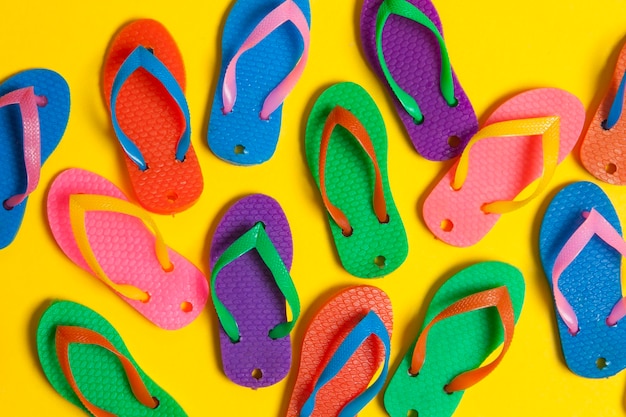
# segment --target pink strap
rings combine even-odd
[[[262,19],[249,36],[227,66],[224,78],[222,95],[224,104],[223,113],[226,114],[232,111],[235,103],[237,94],[236,75],[236,65],[242,54],[254,47],[284,23],[291,21],[296,27],[300,33],[304,42],[304,48],[301,56],[295,67],[267,97],[264,102],[260,115],[261,119],[268,120],[270,115],[282,104],[286,97],[295,86],[303,72],[307,61],[310,41],[309,25],[305,16],[298,6],[291,0],[286,0]]]
[[[34,87],[30,86],[9,92],[0,98],[0,107],[16,104],[18,104],[20,109],[23,128],[23,153],[27,179],[27,186],[26,191],[22,194],[17,194],[4,201],[4,205],[5,209],[11,209],[21,203],[30,194],[36,189],[40,178],[41,161],[40,148],[40,124],[38,110],[38,106],[42,107],[47,104],[47,99],[43,96],[37,96],[34,92]]]
[[[575,312],[558,287],[558,282],[561,275],[565,269],[569,266],[585,247],[595,234],[613,248],[619,252],[622,256],[626,256],[626,243],[612,225],[598,212],[594,208],[589,212],[582,212],[585,219],[579,227],[570,237],[561,250],[556,259],[553,267],[552,276],[552,283],[556,306],[560,316],[567,326],[571,335],[575,335],[579,332],[578,320]],[[626,308],[625,304],[626,300],[622,298],[615,305],[606,321],[609,326],[615,325],[622,318],[626,315]]]

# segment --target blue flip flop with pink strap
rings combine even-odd
[[[553,293],[561,344],[567,366],[576,374],[589,378],[607,378],[626,368],[626,327],[621,322],[626,314],[626,302],[622,295],[621,275],[622,256],[626,256],[626,248],[618,216],[610,200],[600,187],[590,182],[578,182],[563,188],[550,203],[543,220],[540,232],[539,244],[542,263]]]
[[[208,144],[215,155],[224,160],[237,165],[253,165],[263,163],[272,157],[276,149],[281,127],[283,101],[295,86],[305,68],[309,51],[310,11],[309,0],[237,0],[229,13],[222,35],[222,66],[213,102],[208,129]]]
[[[41,167],[56,148],[64,134],[69,117],[70,105],[70,94],[68,84],[60,75],[53,71],[45,69],[30,69],[14,75],[0,85],[0,198],[2,202],[0,209],[0,249],[8,246],[15,238],[22,222],[28,197],[38,187]]]

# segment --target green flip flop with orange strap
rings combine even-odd
[[[409,350],[390,380],[384,396],[385,409],[391,417],[403,417],[414,415],[421,417],[449,417],[454,413],[465,391],[488,375],[500,362],[508,349],[513,337],[514,327],[521,313],[525,290],[524,278],[516,268],[502,262],[483,262],[466,268],[452,277],[439,288],[429,305],[419,337]],[[495,360],[480,367],[489,355],[502,343],[502,348]]]
[[[98,417],[127,416],[145,416],[182,417],[187,415],[173,398],[146,375],[133,359],[120,336],[108,321],[92,310],[79,304],[67,301],[56,301],[49,306],[40,319],[37,331],[37,348],[41,365],[46,376],[56,391],[67,400],[91,415]]]
[[[340,83],[329,88],[318,98],[308,119],[305,142],[308,165],[320,191],[324,205],[328,213],[331,232],[341,261],[345,269],[354,276],[365,278],[381,277],[395,271],[404,261],[408,253],[407,236],[399,213],[394,203],[387,175],[387,136],[383,119],[373,99],[363,88],[353,83]]]

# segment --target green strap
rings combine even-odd
[[[445,42],[440,32],[433,22],[420,10],[415,6],[406,0],[384,0],[381,5],[378,11],[376,23],[376,43],[378,56],[380,65],[388,83],[407,113],[411,115],[418,124],[423,122],[424,117],[416,101],[397,84],[390,72],[385,61],[382,46],[382,37],[383,29],[389,17],[393,14],[400,16],[418,23],[427,28],[437,37],[439,43],[441,54],[441,64],[440,87],[442,95],[449,106],[455,106],[458,102],[454,95],[454,87],[452,75],[452,70]]]
[[[300,314],[300,305],[298,296],[295,286],[288,270],[265,230],[263,223],[259,222],[229,246],[216,261],[211,274],[211,295],[217,315],[222,327],[233,343],[237,343],[240,339],[239,327],[234,317],[219,299],[216,293],[216,280],[219,273],[224,267],[251,250],[256,248],[261,258],[271,272],[279,289],[285,298],[292,312],[292,321],[280,323],[269,331],[269,337],[273,339],[283,338],[291,332]]]

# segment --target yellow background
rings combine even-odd
[[[616,416],[625,414],[625,373],[606,380],[589,380],[575,376],[565,366],[559,346],[550,291],[539,262],[537,236],[546,203],[562,186],[575,180],[595,180],[580,165],[577,148],[560,167],[547,192],[518,212],[506,215],[480,243],[468,249],[454,248],[434,239],[423,223],[420,213],[425,191],[450,163],[427,162],[414,151],[394,111],[391,100],[364,60],[358,34],[358,19],[362,1],[312,0],[312,38],[310,59],[303,78],[287,100],[278,150],[269,162],[257,167],[235,167],[215,158],[205,143],[207,120],[220,62],[220,33],[232,0],[188,1],[129,1],[83,2],[34,0],[29,2],[5,1],[2,6],[0,79],[34,66],[54,69],[65,77],[71,88],[72,109],[68,128],[61,144],[43,168],[41,184],[29,200],[24,222],[15,242],[0,252],[0,414],[8,416],[85,415],[54,392],[39,367],[34,339],[37,322],[45,303],[52,299],[67,299],[85,304],[107,318],[119,332],[142,369],[179,401],[189,415],[272,416],[284,414],[294,379],[304,329],[318,307],[336,291],[349,285],[374,284],[385,290],[393,302],[395,318],[391,360],[393,370],[415,336],[429,299],[441,282],[464,267],[478,261],[499,260],[513,264],[523,272],[527,287],[525,304],[509,354],[493,374],[465,394],[454,416]],[[263,192],[279,200],[293,230],[295,254],[292,272],[305,311],[294,332],[294,362],[290,376],[274,386],[256,391],[233,384],[222,374],[215,318],[211,302],[193,324],[178,331],[163,331],[150,323],[95,278],[73,264],[55,244],[45,219],[45,198],[50,180],[65,168],[84,167],[103,175],[132,195],[101,93],[100,74],[103,57],[112,35],[129,20],[147,17],[161,21],[176,39],[185,61],[194,145],[203,169],[205,189],[200,201],[189,210],[175,216],[154,216],[170,246],[182,253],[208,274],[208,256],[211,234],[228,204],[249,193]],[[434,0],[442,20],[452,63],[482,122],[496,105],[517,92],[544,86],[561,87],[579,96],[591,115],[607,84],[626,29],[626,0],[512,0]],[[348,80],[362,84],[375,99],[385,119],[389,135],[390,181],[396,202],[407,229],[410,247],[408,259],[397,271],[381,280],[367,281],[348,276],[338,262],[319,195],[305,164],[302,133],[312,104],[326,86]],[[616,206],[622,220],[626,222],[626,195],[623,188],[601,184]],[[385,416],[381,394],[361,412],[361,416]]]

